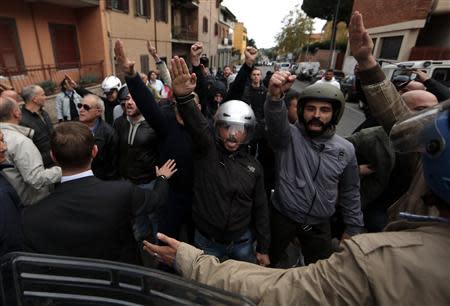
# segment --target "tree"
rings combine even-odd
[[[312,18],[316,18],[325,19],[329,21],[333,20],[335,13],[337,0],[323,0],[319,1],[315,0],[304,0],[301,8],[308,16]],[[338,21],[343,21],[348,24],[351,16],[353,5],[353,0],[341,0],[340,5],[338,17]]]
[[[313,20],[303,14],[301,10],[298,5],[282,20],[283,26],[281,32],[277,34],[275,38],[277,42],[277,50],[280,55],[284,55],[288,53],[292,53],[297,54],[300,50],[302,46],[308,42],[309,35],[312,33],[313,27]]]

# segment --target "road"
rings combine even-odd
[[[358,105],[353,103],[346,103],[346,108],[344,112],[343,116],[339,123],[337,127],[337,134],[344,137],[350,135],[355,128],[364,121],[364,116],[363,112],[359,109]],[[296,80],[292,88],[299,92],[303,91],[304,88],[310,84],[307,82],[301,82]],[[266,72],[272,69],[272,67],[266,66],[262,66],[258,69],[261,69],[263,79],[266,74]]]

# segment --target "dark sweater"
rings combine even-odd
[[[158,164],[161,165],[169,159],[175,159],[178,170],[169,181],[171,188],[176,191],[183,192],[191,192],[193,183],[193,171],[192,142],[191,137],[183,125],[179,124],[176,118],[173,107],[166,107],[162,110],[155,100],[151,92],[138,75],[134,77],[126,77],[126,82],[133,99],[146,120],[153,128],[157,134],[158,142]]]

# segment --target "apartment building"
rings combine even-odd
[[[247,46],[247,31],[245,27],[243,22],[236,22],[235,24],[233,40],[233,49],[235,49],[239,54],[239,61],[243,61],[245,57],[244,52]]]
[[[172,43],[170,39],[171,20],[170,15],[170,1],[164,0],[16,0],[16,1],[0,1],[0,82],[19,90],[27,85],[45,82],[50,83],[59,83],[66,73],[82,83],[98,83],[104,76],[116,73],[113,57],[113,47],[116,39],[123,39],[128,55],[137,62],[136,69],[145,72],[155,67],[153,60],[148,56],[146,41],[150,40],[157,48],[161,56],[170,58],[172,54]]]
[[[235,15],[226,7],[221,5],[220,8],[219,23],[218,27],[219,35],[219,42],[217,55],[218,57],[218,67],[222,68],[227,65],[229,65],[232,61],[233,56],[232,53],[233,35],[235,22],[237,21]]]

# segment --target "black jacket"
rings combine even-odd
[[[106,123],[107,123],[112,126],[114,122],[114,118],[113,111],[115,107],[116,106],[120,104],[120,102],[117,98],[116,100],[111,102],[106,99],[105,97],[99,96],[102,100],[104,102],[105,112],[104,114]],[[74,89],[80,96],[84,97],[85,95],[92,94],[97,95],[82,87],[78,87]]]
[[[441,102],[445,100],[450,99],[450,89],[440,82],[436,80],[429,78],[431,79],[428,79],[423,83],[426,87],[427,91],[428,91],[436,96],[439,102]]]
[[[1,173],[2,169],[9,167],[10,166],[0,165],[0,256],[2,256],[9,252],[18,251],[22,251],[23,247],[21,224],[21,215],[23,206],[19,197],[14,189]]]
[[[98,148],[98,152],[92,163],[92,170],[95,176],[103,180],[110,180],[118,178],[117,169],[117,137],[113,128],[108,124],[100,118],[96,126],[93,131],[95,142]]]
[[[22,107],[22,119],[20,125],[28,127],[34,129],[33,141],[36,146],[40,152],[42,157],[45,169],[54,166],[54,163],[50,155],[51,148],[50,141],[51,135],[53,131],[53,126],[50,118],[47,112],[42,109],[39,114],[30,111],[24,107]]]
[[[169,182],[172,189],[178,192],[192,192],[193,180],[193,169],[192,146],[191,136],[184,126],[177,122],[175,112],[172,106],[165,106],[163,110],[156,102],[151,92],[138,75],[134,77],[126,77],[126,82],[133,99],[144,117],[151,125],[156,132],[158,144],[158,164],[161,165],[169,159],[175,159],[177,166],[177,171],[171,178]]]
[[[132,222],[133,218],[151,213],[158,209],[167,200],[168,185],[164,179],[157,179],[153,192],[138,188],[126,181],[102,181],[95,177],[90,176],[58,184],[53,192],[45,199],[36,204],[26,208],[23,215],[23,223],[24,241],[26,249],[30,251],[55,255],[85,257],[133,263],[139,263],[138,252],[138,247],[132,232]]]
[[[129,120],[124,117],[120,117],[115,121],[114,126],[118,139],[118,170],[121,177],[128,179],[135,184],[146,184],[156,178],[155,167],[157,164],[157,139],[155,131],[143,117],[143,120],[135,124],[131,124]]]
[[[194,153],[194,191],[193,218],[197,229],[203,234],[218,241],[232,241],[238,239],[246,230],[251,229],[255,232],[257,241],[257,250],[261,253],[267,253],[270,242],[270,235],[267,199],[265,195],[262,169],[258,161],[247,153],[239,151],[231,153],[225,150],[221,143],[216,142],[205,117],[196,109],[193,99],[183,103],[179,98],[177,108],[182,116],[186,127],[192,136]]]
[[[254,112],[257,124],[256,123],[256,128],[255,135],[254,139],[258,140],[264,136],[265,123],[264,114],[264,105],[266,98],[267,94],[267,90],[262,83],[257,89],[250,84],[245,88],[242,98],[242,102],[243,101],[250,105]]]

